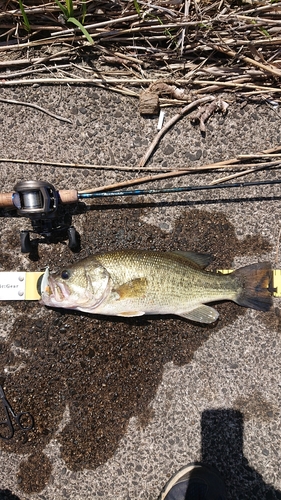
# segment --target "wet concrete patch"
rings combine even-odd
[[[7,395],[17,410],[28,410],[34,415],[35,429],[27,434],[16,432],[14,441],[0,445],[7,451],[29,456],[21,465],[18,474],[19,487],[27,493],[38,491],[46,485],[52,472],[48,462],[42,473],[33,466],[45,457],[43,450],[53,437],[61,443],[61,456],[71,470],[93,469],[107,461],[114,453],[131,417],[139,417],[139,424],[144,427],[151,417],[149,406],[161,381],[164,366],[169,360],[179,365],[190,363],[197,349],[206,341],[213,332],[233,322],[246,310],[230,302],[217,305],[220,315],[218,322],[211,326],[197,325],[176,317],[150,317],[126,319],[97,317],[70,311],[44,309],[38,318],[39,303],[13,303],[16,319],[8,340],[1,343],[0,358],[1,374]],[[270,245],[261,235],[246,236],[241,240],[237,239],[234,227],[222,213],[191,209],[184,211],[176,221],[172,232],[164,232],[141,221],[147,209],[130,207],[110,209],[101,206],[99,210],[87,212],[80,219],[80,231],[82,235],[82,252],[75,256],[66,248],[57,245],[50,247],[41,245],[39,266],[50,265],[54,271],[93,252],[119,248],[145,248],[164,250],[192,250],[214,254],[214,259],[211,268],[230,268],[236,255],[244,255],[261,255],[270,251]],[[3,267],[11,268],[11,257],[4,251],[1,258]],[[3,369],[12,365],[19,368],[7,374]],[[64,421],[65,409],[69,408],[69,417]],[[8,237],[15,242],[19,236],[15,234]],[[38,270],[38,262],[32,262],[31,267]],[[11,350],[14,345],[19,348]]]
[[[278,418],[279,412],[278,407],[271,402],[265,399],[260,392],[255,391],[251,394],[238,397],[234,403],[233,407],[241,412],[244,416],[244,420],[259,419],[265,422],[269,420]]]
[[[18,476],[18,484],[22,490],[28,493],[39,492],[43,489],[45,485],[49,480],[52,468],[51,463],[47,456],[43,453],[34,453],[29,456],[27,460],[23,460],[20,465]]]

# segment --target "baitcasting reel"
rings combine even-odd
[[[31,221],[33,229],[31,232],[36,233],[44,237],[44,243],[52,243],[65,239],[69,239],[69,248],[73,251],[78,250],[79,246],[79,236],[75,229],[71,224],[71,216],[63,209],[62,204],[75,203],[78,199],[76,190],[67,190],[57,191],[50,183],[42,181],[21,181],[15,185],[15,192],[0,195],[0,206],[12,208],[16,208],[19,216],[28,217]],[[30,239],[30,230],[22,230],[20,233],[21,251],[24,253],[30,253],[32,249],[32,244],[35,241]]]

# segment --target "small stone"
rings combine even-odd
[[[166,155],[170,155],[174,153],[174,148],[170,145],[168,145],[164,148],[163,153]]]

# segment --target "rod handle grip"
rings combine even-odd
[[[3,208],[16,208],[13,203],[13,195],[14,193],[10,192],[12,193],[0,193],[0,207]]]
[[[72,203],[76,203],[78,200],[78,191],[74,189],[70,189],[72,190],[59,190],[58,192],[60,199],[60,201],[64,204]]]

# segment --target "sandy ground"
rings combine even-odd
[[[266,314],[227,303],[217,305],[221,317],[213,326],[197,325],[176,317],[114,319],[45,308],[37,302],[1,302],[0,349],[0,375],[7,397],[17,411],[29,409],[35,418],[35,430],[26,434],[17,431],[11,443],[0,442],[1,471],[0,497],[21,500],[102,498],[118,500],[156,499],[167,479],[185,463],[200,460],[215,465],[224,476],[230,499],[281,499],[280,447],[281,375],[279,364],[281,352],[279,299],[275,299],[273,309]],[[189,249],[214,254],[212,269],[237,267],[259,261],[270,260],[275,267],[281,267],[278,250],[280,225],[280,189],[278,185],[176,194],[98,200],[81,203],[69,210],[73,224],[81,236],[81,252],[73,254],[64,241],[49,245],[39,243],[38,255],[21,254],[19,230],[30,227],[30,221],[1,210],[1,271],[58,269],[91,253],[118,248],[137,248],[170,250]],[[70,119],[73,124],[63,123],[34,109],[1,103],[1,157],[105,165],[136,165],[157,132],[157,118],[139,117],[137,101],[98,88],[37,86],[0,89],[1,97],[36,103]],[[280,143],[280,109],[259,103],[231,102],[227,116],[215,115],[208,121],[206,137],[185,117],[164,137],[148,165],[157,167],[196,166],[276,146]],[[0,190],[8,193],[19,180],[41,179],[50,182],[58,189],[86,189],[143,175],[136,171],[76,169],[2,162],[0,172]],[[208,183],[220,174],[210,173],[186,176],[149,185],[153,187]],[[278,170],[248,175],[245,180],[278,178]],[[176,109],[167,109],[165,120],[174,115]]]

